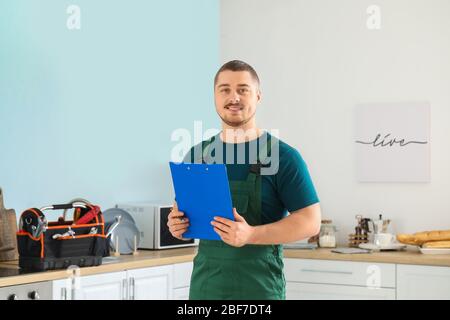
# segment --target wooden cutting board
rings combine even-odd
[[[18,259],[17,242],[16,234],[17,230],[17,223],[15,211],[14,209],[6,209],[4,206],[3,196],[3,192],[0,187],[0,261],[9,261]]]

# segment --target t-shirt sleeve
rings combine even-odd
[[[306,164],[299,152],[295,149],[291,149],[280,158],[280,164],[277,179],[278,190],[280,198],[286,209],[290,212],[298,210],[319,202],[318,197]]]

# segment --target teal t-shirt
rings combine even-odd
[[[251,150],[259,150],[260,141],[270,141],[270,139],[277,139],[279,156],[278,169],[277,171],[267,175],[262,175],[262,183],[261,187],[262,199],[262,223],[265,224],[275,222],[280,220],[289,213],[319,202],[318,197],[306,164],[298,151],[289,145],[266,132],[264,132],[259,138],[246,142],[233,144],[221,142],[219,134],[215,137],[223,149],[223,158],[222,163],[226,164],[227,172],[229,180],[245,180],[250,170],[250,158]],[[193,163],[196,158],[194,151],[196,147],[192,147],[190,151],[184,158],[183,162],[189,163]],[[227,151],[234,148],[234,159],[227,159]],[[245,162],[242,153],[245,149]],[[242,151],[240,154],[238,150]]]

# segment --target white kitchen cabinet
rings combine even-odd
[[[192,275],[193,267],[193,262],[188,262],[184,263],[180,263],[174,264],[174,288],[187,287],[190,285],[191,273]]]
[[[379,288],[372,288],[355,286],[335,285],[311,283],[307,283],[287,282],[286,287],[286,299],[289,300],[395,300],[396,294],[395,289]]]
[[[52,281],[52,300],[71,300],[72,293],[70,289],[71,288],[71,284],[70,280],[66,279],[62,279],[60,280],[56,280]]]
[[[121,272],[117,272],[93,275],[80,277],[79,287],[77,284],[74,291],[75,295],[71,297],[75,300],[128,300],[128,290],[127,273],[123,271]]]
[[[421,300],[450,300],[450,268],[448,267],[425,266],[413,265],[397,265],[397,299],[402,300],[418,299]]]
[[[188,264],[182,264],[159,266],[109,273],[100,274],[89,276],[83,276],[76,279],[75,285],[72,285],[72,281],[68,279],[55,280],[52,284],[53,296],[53,300],[156,300],[181,299],[187,299],[189,292],[189,284],[192,267]],[[174,267],[178,272],[175,281],[174,280]],[[175,282],[178,288],[174,288],[174,282]]]
[[[358,262],[346,261],[323,260],[307,259],[285,259],[286,299],[290,300],[315,299],[396,299],[396,288],[396,269],[394,264]]]
[[[450,267],[443,267],[360,262],[308,259],[297,259],[285,258],[286,297],[288,300],[333,299],[351,300],[365,299],[369,300],[382,299],[450,299]],[[54,300],[72,299],[132,299],[168,299],[187,300],[189,296],[189,287],[193,266],[193,262],[186,262],[169,265],[135,269],[119,272],[86,276],[79,278],[79,287],[72,291],[72,282],[66,279],[54,280],[52,286]]]
[[[180,263],[174,264],[174,288],[173,299],[178,300],[189,300],[189,289],[191,276],[193,269],[193,262],[187,262],[185,263]]]
[[[167,266],[162,266],[139,269],[129,270],[128,269],[127,274],[129,285],[129,300],[163,300],[172,299],[173,295],[173,265],[165,265]]]
[[[105,273],[96,275],[79,277],[74,279],[66,278],[67,279],[54,280],[52,284],[53,294],[53,300],[123,300],[127,299],[127,291],[128,289],[125,270],[124,272]]]
[[[185,287],[181,288],[178,288],[174,289],[173,298],[175,300],[189,300],[189,291],[190,287]]]

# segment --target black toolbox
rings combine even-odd
[[[99,207],[88,203],[77,202],[63,205],[53,205],[39,209],[33,208],[26,210],[21,214],[17,236],[19,256],[19,266],[24,269],[30,269],[39,271],[68,268],[70,266],[84,267],[101,265],[103,256],[109,256],[109,241],[105,233],[105,225],[102,212]],[[44,214],[44,210],[61,210],[74,209],[74,217],[72,221],[67,221],[61,217],[57,221],[48,222]]]

